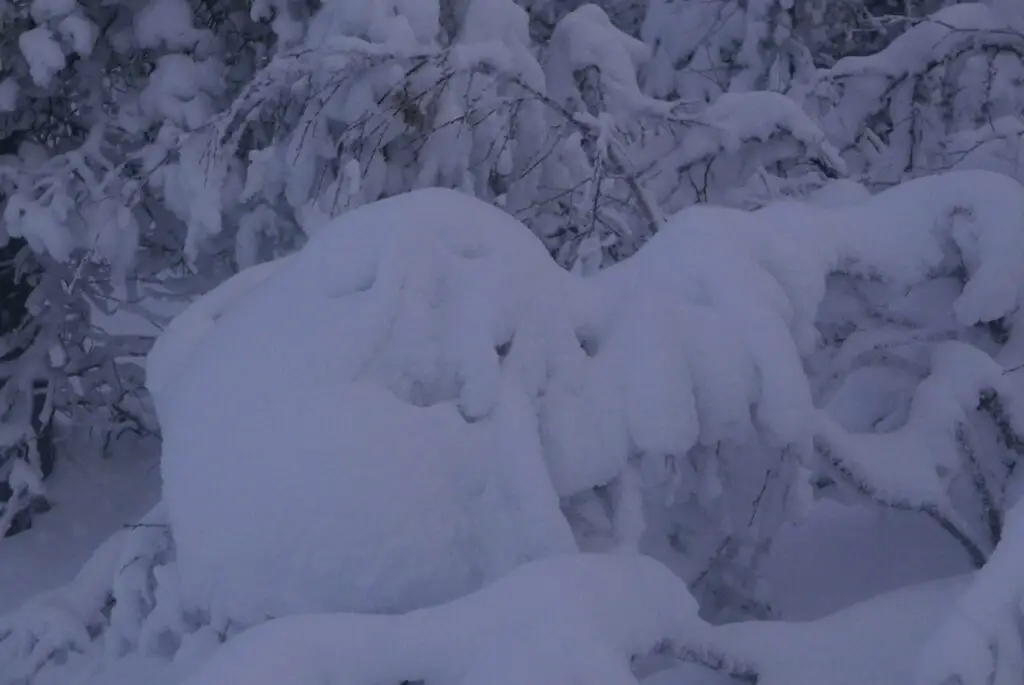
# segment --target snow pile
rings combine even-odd
[[[424,680],[441,685],[499,683],[579,682],[626,685],[636,682],[630,671],[631,657],[648,654],[670,638],[700,629],[696,603],[676,577],[652,559],[631,555],[570,555],[530,563],[482,590],[446,605],[392,617],[345,614],[289,617],[271,621],[238,636],[218,652],[186,685],[280,685],[317,685],[321,683],[380,683]]]

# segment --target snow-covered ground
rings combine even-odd
[[[0,542],[0,615],[7,613],[31,597],[70,581],[98,547],[118,529],[134,524],[160,500],[160,479],[157,455],[151,446],[148,455],[142,447],[140,453],[124,454],[117,458],[101,460],[91,457],[78,461],[64,460],[47,485],[53,508],[51,512],[37,518],[31,530]]]
[[[819,623],[796,624],[764,648],[807,680],[778,681],[778,685],[817,684],[809,655],[828,654],[824,674],[846,673],[849,685],[903,685],[907,680],[884,680],[877,674],[912,674],[916,656],[931,631],[964,587],[967,564],[960,549],[929,520],[902,513],[882,513],[822,502],[802,524],[785,530],[766,566],[766,577],[775,588],[777,605],[783,617],[796,621],[813,620],[841,610]],[[0,606],[6,611],[35,593],[58,586],[71,578],[97,544],[116,529],[134,521],[151,506],[159,492],[153,460],[141,460],[137,463],[111,464],[104,475],[97,475],[93,495],[110,504],[99,507],[91,497],[70,498],[57,480],[53,488],[63,505],[33,530],[0,544]],[[57,669],[38,682],[42,685],[176,685],[196,669],[195,659],[173,661],[135,655],[112,661],[97,660],[87,667],[80,663],[68,671]],[[735,681],[696,665],[673,666],[659,661],[656,671],[643,680],[644,685],[726,685]],[[897,589],[929,577],[946,579],[909,589]],[[866,602],[843,613],[841,609]],[[865,652],[876,656],[865,661]]]

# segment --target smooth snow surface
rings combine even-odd
[[[831,500],[819,500],[807,513],[805,518],[780,530],[762,572],[772,590],[771,603],[781,616],[790,621],[808,621],[818,619],[875,596],[917,583],[961,575],[971,571],[970,561],[956,542],[924,514],[842,504]]]
[[[691,632],[691,626],[698,624],[696,604],[681,581],[665,568],[647,557],[624,555],[574,555],[548,559],[525,565],[484,589],[446,605],[399,616],[376,616],[345,614],[290,617],[265,623],[230,641],[187,685],[333,685],[427,680],[438,685],[481,685],[582,682],[597,685],[628,685],[636,682],[630,671],[630,657],[647,654],[667,638]]]
[[[0,617],[37,595],[69,581],[103,541],[120,528],[135,522],[159,500],[159,466],[154,454],[135,453],[108,460],[89,459],[63,462],[47,484],[47,493],[54,509],[35,521],[31,530],[0,542]]]
[[[956,578],[902,588],[851,607],[816,621],[804,623],[756,622],[728,625],[717,630],[716,640],[732,646],[734,654],[757,665],[759,676],[758,685],[904,685],[913,681],[921,648],[967,584],[964,578]]]
[[[974,324],[1018,317],[1024,280],[1024,189],[992,173],[955,173],[910,182],[861,202],[849,186],[815,204],[781,203],[753,212],[698,206],[677,215],[635,256],[588,278],[559,269],[534,234],[501,211],[453,191],[423,190],[365,206],[319,228],[296,255],[245,271],[193,305],[169,326],[149,357],[149,380],[164,433],[164,501],[137,527],[116,534],[73,581],[0,621],[3,685],[42,667],[40,685],[95,667],[97,685],[110,675],[98,651],[128,671],[165,659],[164,683],[184,677],[223,636],[232,640],[202,678],[233,679],[254,668],[260,676],[416,678],[433,673],[458,683],[517,677],[539,681],[595,672],[597,681],[632,683],[622,655],[670,636],[657,658],[673,654],[775,685],[812,685],[843,672],[842,685],[903,685],[917,673],[923,685],[940,685],[944,673],[984,673],[986,645],[1006,641],[1013,614],[994,610],[1020,601],[1017,517],[962,601],[986,609],[987,619],[947,611],[959,588],[908,588],[832,616],[829,612],[893,587],[963,571],[965,559],[985,558],[994,546],[955,490],[971,477],[967,457],[986,457],[992,450],[966,441],[980,392],[998,392],[1005,422],[1020,424],[1021,393],[1008,369],[1020,348],[1008,343],[996,357]],[[844,582],[826,583],[828,547],[842,542],[840,525],[809,500],[809,466],[836,476],[830,490],[849,503],[870,500],[922,513],[903,530],[940,556],[875,539],[860,563],[881,568],[893,552],[912,556],[868,583],[832,559]],[[668,636],[614,607],[652,605],[647,586],[687,598],[673,621],[693,613],[686,582],[707,612],[753,597],[775,599],[784,617],[822,618],[811,623],[753,622],[713,628],[694,617]],[[862,359],[910,340],[913,351],[895,371]],[[862,286],[881,302],[878,317],[851,314]],[[238,628],[297,612],[319,618],[287,618],[234,641]],[[803,514],[825,522],[837,541],[792,523]],[[585,598],[591,572],[600,576],[601,605]],[[1018,673],[1012,652],[1004,650],[997,677]],[[765,569],[755,563],[772,539],[781,543]],[[678,579],[649,559],[627,573],[638,550],[661,561]],[[819,553],[801,563],[786,537]],[[338,627],[363,636],[338,642],[327,635]],[[578,546],[622,555],[572,557]],[[818,569],[787,580],[786,563]],[[704,569],[715,565],[723,585],[703,583]],[[918,341],[920,330],[944,336]]]

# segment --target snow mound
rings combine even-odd
[[[287,613],[337,610],[395,612],[446,601],[471,591],[527,560],[576,549],[544,465],[533,413],[503,359],[547,342],[530,332],[552,330],[531,321],[539,309],[531,304],[561,290],[563,275],[528,229],[495,208],[453,191],[423,190],[352,211],[314,236],[304,249],[286,261],[244,272],[193,306],[168,330],[150,356],[151,386],[164,433],[164,497],[177,546],[184,593],[213,612],[215,623],[228,618],[244,624]]]
[[[604,685],[637,683],[630,670],[630,657],[647,654],[673,636],[689,633],[702,623],[697,617],[697,605],[684,586],[669,570],[649,558],[636,555],[578,555],[551,558],[527,564],[482,590],[445,605],[396,616],[346,614],[288,617],[265,623],[231,640],[185,685],[320,685],[326,683],[364,684],[423,680],[440,685],[455,685],[584,682]]]

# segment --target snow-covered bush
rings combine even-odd
[[[743,205],[789,191],[787,175],[802,189],[840,171],[842,164],[819,130],[789,101],[755,93],[695,109],[646,95],[636,77],[651,52],[635,35],[643,8],[619,3],[517,3],[512,0],[393,2],[328,2],[316,10],[302,3],[256,3],[248,15],[227,4],[160,0],[126,3],[73,2],[5,3],[0,10],[0,145],[0,235],[26,239],[42,272],[33,301],[39,348],[52,355],[44,369],[37,354],[19,353],[20,377],[58,400],[55,411],[34,412],[35,424],[61,416],[93,424],[91,432],[103,447],[123,429],[152,434],[154,425],[139,392],[138,365],[124,361],[146,350],[152,336],[111,340],[94,322],[115,309],[158,321],[150,306],[159,300],[204,292],[235,270],[292,251],[329,219],[360,204],[428,185],[456,188],[508,209],[538,234],[561,265],[589,272],[630,255],[657,231],[663,216],[694,202],[725,201]],[[31,435],[33,424],[17,411],[21,431]],[[550,31],[536,31],[542,16],[551,18]]]
[[[178,213],[189,224],[191,246],[238,223],[238,261],[244,265],[264,256],[283,233],[313,232],[328,219],[358,205],[418,187],[439,186],[459,189],[506,208],[538,233],[561,264],[590,271],[632,254],[657,228],[664,213],[713,196],[748,180],[760,167],[808,161],[832,171],[842,164],[815,126],[790,102],[767,98],[730,101],[708,110],[687,111],[674,102],[653,99],[641,92],[636,73],[649,55],[644,44],[618,29],[600,7],[585,4],[559,18],[543,51],[533,48],[527,13],[510,0],[471,0],[454,29],[444,23],[445,12],[434,3],[395,6],[393,12],[355,11],[348,5],[326,4],[302,44],[273,58],[208,130],[187,141],[180,161],[161,173],[169,183],[182,184]],[[217,186],[243,184],[240,209],[227,213]],[[757,122],[741,113],[758,111]],[[717,155],[725,159],[711,169]]]
[[[164,432],[163,491],[186,591],[212,612],[214,622],[252,623],[270,615],[315,611],[403,611],[460,597],[525,561],[575,548],[546,468],[530,400],[536,374],[577,345],[570,314],[557,300],[566,277],[528,230],[495,208],[453,191],[419,191],[363,207],[318,232],[298,255],[239,274],[176,320],[151,353],[149,382]],[[554,297],[549,311],[537,312],[536,303]]]
[[[1024,32],[1011,7],[1000,8],[998,3],[957,3],[913,22],[905,32],[877,53],[846,57],[821,74],[812,99],[812,107],[830,138],[845,154],[854,172],[863,173],[877,183],[894,184],[908,176],[953,168],[987,169],[1004,172],[1020,180],[1021,111],[1024,106]]]
[[[195,8],[180,0],[149,0],[139,3],[72,2],[7,2],[0,4],[0,244],[12,238],[30,245],[19,257],[19,268],[32,286],[25,327],[0,329],[5,363],[2,418],[12,434],[28,444],[58,428],[62,453],[95,447],[106,452],[125,430],[152,435],[156,429],[143,392],[141,360],[153,337],[104,330],[97,322],[115,314],[145,316],[155,300],[183,290],[192,297],[226,275],[216,264],[204,264],[203,274],[184,287],[180,282],[180,231],[147,183],[154,138],[205,123],[223,98],[251,72],[259,44],[270,34],[244,16],[210,2]],[[8,482],[17,470],[37,483],[47,471],[30,455],[16,468],[0,466],[0,479]]]
[[[164,323],[151,312],[163,299],[189,300],[249,266],[173,323],[150,362],[149,378],[167,434],[167,510],[107,547],[88,576],[0,623],[0,682],[30,675],[103,641],[111,651],[165,656],[202,650],[267,615],[319,608],[399,611],[464,595],[528,560],[576,549],[638,548],[669,565],[714,619],[771,615],[772,594],[757,570],[781,527],[805,511],[811,494],[923,513],[954,538],[981,572],[922,660],[921,684],[997,682],[1020,672],[1011,625],[1019,618],[1015,516],[1022,445],[1018,313],[1024,203],[1020,186],[991,172],[906,180],[940,169],[984,169],[1020,179],[1022,14],[1018,3],[872,0],[650,0],[376,0],[254,3],[249,12],[218,2],[0,2],[0,241],[25,240],[17,268],[32,276],[25,325],[0,330],[0,446],[18,443],[20,458],[0,464],[13,503],[0,510],[1,528],[44,491],[33,443],[50,419],[107,443],[122,430],[157,433],[138,362],[154,335],[104,331],[101,321],[127,312]],[[765,634],[758,623],[706,636],[723,671],[789,685],[798,677],[741,637]],[[827,678],[829,648],[805,673]],[[702,652],[692,644],[665,648],[677,656]],[[437,185],[463,193],[423,192],[375,203]],[[521,224],[463,196],[505,209]]]
[[[149,379],[165,434],[165,503],[174,548],[156,542],[137,578],[102,589],[81,614],[82,635],[103,634],[108,645],[168,655],[195,635],[227,634],[270,615],[339,609],[393,612],[438,604],[476,589],[530,559],[583,550],[639,549],[663,561],[689,584],[707,616],[756,615],[770,611],[757,568],[780,526],[803,512],[812,488],[928,514],[959,542],[974,562],[1013,566],[1013,532],[1002,523],[1019,496],[1015,478],[1021,406],[1012,368],[1018,346],[1013,328],[1024,281],[1024,188],[1000,175],[975,171],[916,180],[853,206],[776,204],[754,212],[708,207],[685,209],[634,256],[589,278],[560,270],[530,230],[485,204],[454,191],[424,190],[368,205],[319,230],[299,254],[244,271],[176,318],[151,355]],[[17,668],[31,670],[55,653],[85,644],[35,622],[30,612],[14,619],[3,644]],[[742,649],[713,663],[741,674],[753,663]],[[160,626],[157,640],[136,638],[150,619]],[[734,648],[705,634],[718,654]],[[1015,662],[1009,655],[997,665],[1007,673]]]
[[[370,553],[352,539],[318,568],[305,557],[332,536],[349,540],[350,506],[368,507],[358,496],[370,466],[324,455],[357,453],[382,467],[410,470],[401,442],[374,458],[350,423],[379,435],[423,435],[413,417],[437,411],[437,424],[465,425],[464,445],[496,430],[472,451],[490,454],[511,471],[501,477],[518,512],[536,506],[542,531],[557,530],[556,492],[585,545],[640,544],[671,561],[708,603],[737,604],[721,592],[753,591],[757,559],[781,523],[797,512],[812,469],[848,490],[893,507],[923,510],[958,538],[979,566],[999,538],[1004,508],[1014,500],[1014,445],[995,451],[993,441],[1017,436],[1016,391],[1001,375],[999,348],[1014,349],[1013,336],[997,342],[975,329],[1012,314],[1019,302],[1024,235],[1014,216],[1024,215],[1024,189],[998,175],[940,176],[907,184],[853,209],[817,209],[786,203],[751,213],[712,208],[681,212],[638,256],[583,280],[558,270],[526,230],[501,214],[457,194],[419,192],[353,212],[320,232],[298,256],[244,273],[177,320],[151,356],[150,379],[165,432],[165,497],[182,536],[180,562],[186,574],[217,585],[202,601],[247,592],[246,575],[267,602],[276,584],[296,579],[308,591]],[[358,609],[383,607],[353,575],[353,587],[331,583],[335,595],[308,601],[316,608]],[[217,495],[251,469],[265,487],[225,505]],[[920,302],[955,313],[939,321],[894,320],[893,312]],[[461,452],[417,438],[408,458],[439,463]],[[847,401],[883,392],[891,399],[871,405],[880,417],[857,415]],[[265,526],[250,527],[277,497],[284,506],[265,516],[284,536],[270,544]],[[414,511],[430,506],[429,489],[398,497]],[[519,524],[509,528],[525,540],[558,540]],[[864,316],[848,314],[865,288],[874,296]],[[398,536],[402,530],[382,513],[373,518],[389,528],[372,539]],[[403,405],[415,408],[403,428],[389,428]],[[811,384],[804,363],[818,364],[824,384]],[[493,574],[463,573],[460,591]],[[907,213],[923,197],[942,197],[928,209]],[[412,518],[390,500],[380,505],[400,519]],[[396,599],[403,592],[377,581],[382,595]],[[293,444],[314,446],[283,461]],[[302,591],[280,591],[303,607]],[[299,522],[322,518],[324,531]],[[450,549],[458,543],[437,541],[430,549]],[[387,556],[373,574],[396,564]],[[349,385],[363,400],[345,399]],[[254,419],[270,432],[248,429]],[[826,317],[843,312],[842,326]],[[533,549],[564,549],[562,542]]]

